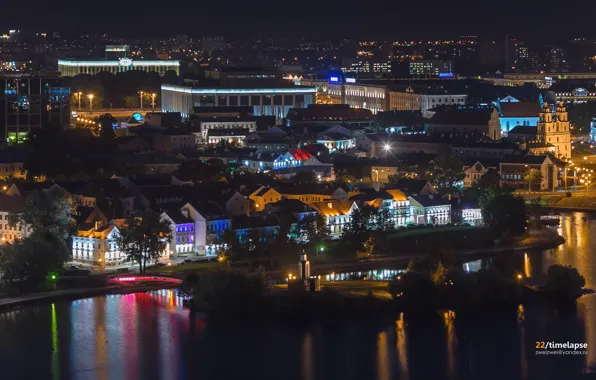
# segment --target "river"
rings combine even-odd
[[[79,300],[42,304],[0,314],[0,379],[94,379],[101,380],[124,379],[288,379],[319,380],[342,379],[348,380],[431,379],[565,379],[586,378],[596,370],[596,295],[583,296],[578,302],[576,315],[564,315],[520,308],[517,318],[461,321],[449,312],[434,322],[406,322],[401,318],[386,327],[350,322],[302,328],[275,325],[254,327],[240,323],[233,326],[213,326],[199,319],[191,320],[173,290],[125,295],[110,295]],[[556,263],[575,266],[585,277],[588,287],[596,288],[596,268],[593,253],[596,242],[596,216],[582,213],[564,214],[559,232],[568,242],[555,249],[538,252],[522,252],[465,264],[468,271],[484,265],[492,265],[511,275],[521,272],[531,278],[539,278],[549,265]],[[536,356],[535,341],[567,341],[588,343],[588,356]]]

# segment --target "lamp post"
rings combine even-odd
[[[386,159],[385,162],[387,166],[388,160],[388,154],[391,149],[391,145],[389,144],[385,144],[384,147]]]
[[[78,97],[78,109],[80,112],[81,108],[81,102],[82,92],[77,92],[76,94]]]
[[[155,102],[156,94],[154,93],[151,94],[152,103],[151,104],[153,113],[155,110],[155,104],[156,106]]]
[[[528,165],[525,165],[526,169],[526,174],[528,177],[528,188],[530,194],[531,192],[531,179],[529,175],[528,174],[529,172]]]
[[[94,95],[93,94],[89,94],[88,96],[89,100],[89,108],[90,114],[92,114],[93,102]]]
[[[143,96],[144,92],[142,91],[139,92],[140,96],[140,108],[142,111],[143,107]]]

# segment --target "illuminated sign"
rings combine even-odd
[[[123,66],[131,66],[132,64],[132,60],[128,58],[122,58],[119,62],[120,65]]]
[[[339,82],[339,78],[334,76],[335,77],[330,77],[329,80],[331,82]]]
[[[439,78],[453,78],[454,76],[454,74],[452,73],[439,73]]]
[[[142,123],[144,120],[143,116],[141,115],[143,114],[138,113],[134,113],[132,116],[134,120],[135,120],[140,123]]]
[[[347,83],[356,83],[356,79],[354,78],[346,78],[345,81]]]

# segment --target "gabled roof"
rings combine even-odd
[[[178,209],[177,208],[170,210],[166,210],[165,213],[176,225],[181,224],[191,224],[195,222],[191,219],[182,214],[182,212]]]
[[[268,191],[273,190],[274,192],[278,192],[276,190],[266,186],[261,186],[261,187],[251,194],[249,195],[252,197],[257,197],[264,196]]]
[[[449,108],[437,109],[437,112],[429,119],[429,123],[434,124],[457,125],[484,125],[488,123],[495,108],[467,108],[465,109]]]
[[[263,228],[268,227],[272,227],[279,226],[280,222],[279,218],[276,215],[270,214],[266,215],[253,217],[244,215],[240,215],[232,218],[232,229],[236,230],[243,229]]]
[[[323,202],[316,202],[312,204],[313,208],[314,208],[322,215],[326,217],[344,215],[348,215],[351,209],[354,204],[354,201],[348,200],[349,201],[341,200],[328,200]]]
[[[410,198],[412,199],[424,207],[428,207],[446,205],[450,205],[450,201],[445,199],[439,198],[434,197],[432,198],[428,196],[411,196]]]
[[[295,149],[288,152],[294,157],[295,160],[299,161],[306,160],[312,157],[312,154],[309,152],[305,150],[301,149]]]
[[[463,200],[459,198],[453,198],[451,201],[451,206],[452,210],[456,210],[475,209],[479,209],[480,207],[478,201],[479,200],[468,200],[470,199]]]
[[[207,220],[214,220],[231,219],[227,213],[218,203],[214,201],[210,201],[206,200],[207,201],[200,201],[192,202],[191,205]]]
[[[523,101],[518,102],[504,102],[500,103],[501,113],[501,117],[534,117],[538,118],[541,111],[541,107],[537,101]]]
[[[1,194],[0,197],[0,212],[19,213],[24,209],[26,202],[26,198],[22,196],[16,195],[10,196]]]
[[[423,189],[429,182],[429,181],[421,179],[400,178],[393,186],[394,189],[398,189],[405,193],[418,193],[423,190]]]
[[[536,135],[537,131],[537,127],[535,126],[516,126],[507,133],[509,134],[515,134],[532,135]]]
[[[284,198],[279,201],[274,203],[270,203],[265,206],[265,210],[266,209],[276,210],[273,212],[282,212],[297,213],[314,212],[315,210],[310,206],[297,199],[288,199]]]
[[[546,155],[523,155],[525,156],[517,155],[507,155],[501,159],[501,164],[528,164],[539,165],[543,164],[546,159],[549,158],[553,159],[554,157]]]

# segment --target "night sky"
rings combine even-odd
[[[126,1],[106,0],[84,1],[64,0],[58,1],[30,0],[26,1],[12,1],[0,14],[0,24],[2,28],[38,29],[45,32],[58,31],[63,32],[99,31],[130,36],[158,36],[181,32],[191,35],[217,34],[222,35],[278,34],[341,37],[405,38],[414,37],[451,37],[463,34],[510,33],[527,39],[558,38],[564,40],[571,37],[596,35],[591,18],[596,11],[596,0],[568,0],[564,2],[527,0],[460,0],[456,1],[432,0],[365,0],[288,2],[267,0],[190,1],[186,0],[170,1]]]

